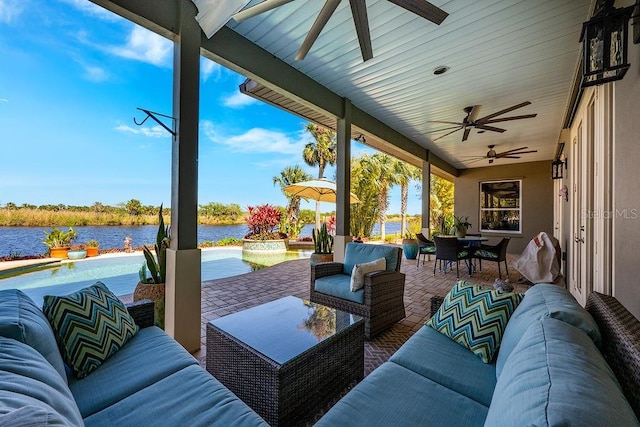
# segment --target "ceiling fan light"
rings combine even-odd
[[[440,75],[445,73],[451,68],[447,66],[438,66],[433,70],[433,74],[436,75]]]

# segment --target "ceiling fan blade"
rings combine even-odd
[[[440,136],[439,137],[432,140],[432,142],[434,142],[447,136],[456,132],[461,129],[462,129],[462,127],[458,127],[458,128],[452,131]]]
[[[237,13],[231,17],[239,23],[245,20],[271,10],[287,3],[288,3],[294,0],[266,0],[254,6]]]
[[[479,158],[474,160],[469,161],[465,161],[465,163],[471,165],[469,164],[473,164],[486,159],[486,157],[481,157],[483,158]]]
[[[476,124],[475,126],[477,129],[496,132],[502,133],[506,131],[506,129],[499,128],[491,126],[487,126],[483,124]]]
[[[471,123],[475,122],[480,110],[481,105],[473,105],[472,109],[468,115],[468,121]]]
[[[537,116],[537,114],[527,114],[529,115],[514,116],[502,118],[488,120],[482,121],[482,124],[494,123],[506,121],[517,120],[522,119],[533,118]]]
[[[448,15],[448,13],[426,1],[420,0],[387,0],[432,22],[438,25],[441,24]]]
[[[519,159],[522,157],[516,156],[496,156],[496,158],[502,158],[515,159]]]
[[[535,153],[538,151],[536,150],[532,150],[528,151],[522,151],[507,153],[505,154],[514,155],[527,154],[531,153]],[[500,154],[504,154],[506,153],[502,153]]]
[[[435,133],[442,132],[449,130],[454,129],[458,130],[462,128],[462,125],[458,125],[456,126],[448,127],[440,129],[429,131],[425,132],[425,134]]]
[[[486,122],[486,121],[498,116],[509,112],[523,107],[531,104],[531,101],[527,101],[520,104],[515,105],[511,107],[504,109],[489,115],[478,119],[478,122],[482,122],[482,123]]]
[[[350,0],[350,4],[353,17],[363,59],[363,62],[373,58],[373,53],[370,34],[365,0]]]
[[[295,60],[303,60],[318,37],[332,15],[335,11],[341,0],[327,0],[324,5],[315,21],[306,37],[295,58]]]
[[[498,154],[504,154],[511,153],[517,151],[528,149],[528,147],[526,146],[524,147],[522,147],[514,149],[504,151]]]
[[[467,127],[466,129],[465,127],[464,134],[462,140],[462,142],[466,141],[468,139],[471,129],[472,128]]]

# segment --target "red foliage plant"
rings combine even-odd
[[[281,213],[279,209],[268,204],[253,207],[251,206],[248,207],[249,214],[246,220],[250,233],[244,238],[259,240],[277,239],[281,238],[280,233],[276,232],[276,227],[280,224]]]

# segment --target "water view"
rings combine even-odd
[[[157,225],[147,225],[145,226],[84,226],[72,227],[79,233],[75,243],[83,243],[88,240],[95,239],[99,241],[101,248],[123,248],[125,237],[131,237],[133,247],[153,244],[158,229]],[[0,227],[0,257],[11,255],[34,255],[46,253],[47,247],[41,242],[45,231],[50,231],[51,227]],[[239,239],[246,235],[248,230],[246,224],[238,225],[221,225],[213,226],[199,225],[198,230],[197,242],[209,241],[216,242],[221,239],[231,237]],[[386,234],[400,233],[400,222],[388,222],[386,226]],[[309,223],[302,229],[301,236],[310,236],[314,225]],[[372,235],[380,235],[380,230],[379,224],[375,224]],[[58,228],[66,230],[66,226]]]
[[[132,293],[138,281],[138,271],[143,262],[144,256],[140,253],[133,254],[118,254],[102,255],[95,258],[57,263],[52,267],[48,267],[42,270],[0,280],[0,290],[13,288],[20,289],[40,304],[44,295],[64,295],[90,285],[99,280],[106,284],[116,295],[126,295]],[[243,260],[241,247],[231,248],[214,248],[202,250],[202,269],[201,274],[202,280],[209,280],[242,274],[291,259],[308,258],[311,251],[292,251],[276,256],[268,256],[258,260],[254,255],[251,262]]]

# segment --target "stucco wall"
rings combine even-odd
[[[613,228],[613,254],[614,260],[613,277],[613,293],[636,317],[640,319],[640,281],[638,277],[640,273],[639,263],[640,245],[640,44],[634,44],[630,42],[628,60],[631,65],[623,80],[614,83],[614,128],[613,205],[615,213]]]
[[[480,207],[479,182],[486,181],[508,179],[522,179],[522,214],[521,218],[522,234],[483,233],[484,236],[490,237],[490,244],[496,243],[504,236],[510,236],[511,240],[508,248],[509,253],[520,254],[532,238],[541,231],[553,235],[553,182],[550,176],[550,161],[522,163],[509,165],[494,165],[489,167],[468,169],[463,171],[455,180],[455,203],[454,207],[456,215],[469,216],[473,227],[469,232],[477,233],[479,229]]]

